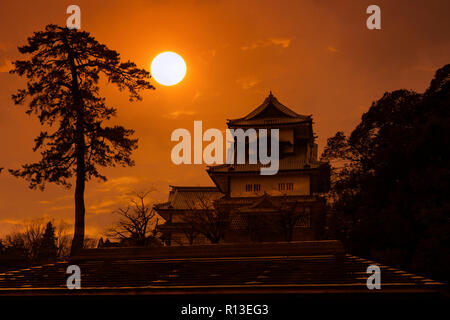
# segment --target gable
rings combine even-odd
[[[236,119],[232,119],[228,120],[228,126],[248,125],[253,124],[253,125],[257,122],[265,123],[266,119],[270,119],[270,121],[275,121],[278,123],[294,123],[306,121],[310,121],[312,117],[298,114],[278,101],[271,92],[269,95],[260,106],[255,109],[244,117]]]

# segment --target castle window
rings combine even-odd
[[[261,189],[261,185],[259,184],[246,184],[246,187],[245,188],[246,192],[259,192]]]
[[[278,189],[279,191],[292,190],[294,189],[294,184],[292,183],[279,183],[278,185]]]

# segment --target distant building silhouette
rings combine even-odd
[[[325,215],[325,201],[319,194],[328,191],[330,175],[328,163],[318,161],[312,117],[298,114],[282,104],[270,93],[262,104],[246,116],[238,119],[228,120],[227,124],[229,129],[279,129],[280,149],[279,172],[274,175],[260,175],[261,163],[249,164],[249,155],[246,147],[246,164],[227,164],[208,167],[207,172],[216,186],[212,187],[189,187],[171,186],[168,202],[157,204],[154,208],[167,222],[161,226],[167,244],[203,243],[207,240],[201,234],[196,236],[194,241],[189,241],[188,232],[194,233],[185,216],[193,213],[200,214],[213,210],[212,206],[208,208],[205,203],[214,202],[214,208],[229,212],[227,228],[222,242],[300,240],[311,240],[321,238]]]

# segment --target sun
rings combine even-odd
[[[154,79],[160,84],[167,86],[172,86],[182,81],[185,76],[187,68],[185,62],[181,56],[174,52],[167,51],[159,54],[154,58],[151,64],[151,73]]]

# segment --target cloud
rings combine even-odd
[[[183,116],[188,115],[188,116],[196,114],[196,112],[195,111],[183,110],[178,110],[173,112],[172,112],[168,114],[165,114],[164,117],[172,119],[178,118],[179,116]],[[194,96],[194,99],[198,99],[199,96]]]
[[[55,204],[59,202],[67,203],[69,200],[71,204],[73,200],[73,196],[72,194],[69,194],[65,195],[57,197],[53,197],[50,199],[41,200],[37,201],[40,204],[44,205],[48,205]]]
[[[327,50],[334,53],[338,52],[340,51],[336,48],[330,45],[327,47]]]
[[[271,38],[273,39],[268,39],[273,43],[271,44],[282,46],[280,47],[285,48],[289,47],[290,44],[292,39],[282,38]]]
[[[117,178],[109,179],[105,182],[101,184],[100,188],[95,191],[104,192],[117,192],[121,198],[127,198],[135,192],[148,191],[153,191],[156,189],[154,181],[150,178],[140,177],[126,176]]]
[[[107,192],[115,190],[115,191],[124,192],[131,192],[130,187],[131,187],[139,183],[139,179],[136,177],[128,176],[124,176],[118,178],[110,179],[103,183],[101,188],[100,191]]]
[[[291,38],[268,38],[270,39],[262,40],[258,40],[247,45],[241,47],[241,49],[245,51],[248,50],[253,50],[258,48],[262,48],[270,46],[279,46],[283,48],[283,49],[288,48],[292,40]]]
[[[53,211],[61,211],[69,209],[71,209],[74,207],[71,205],[64,205],[60,206],[53,206],[46,210]]]
[[[23,224],[23,220],[6,219],[2,219],[1,221],[0,219],[0,223],[6,224],[17,225],[21,225]]]
[[[122,199],[117,199],[115,200],[104,200],[96,204],[91,205],[87,207],[87,210],[86,210],[88,214],[93,214],[110,213],[115,210],[118,205],[124,202],[123,201]]]
[[[245,77],[237,79],[236,82],[242,89],[246,90],[254,87],[262,81],[257,77],[255,76],[247,76],[249,77]]]

